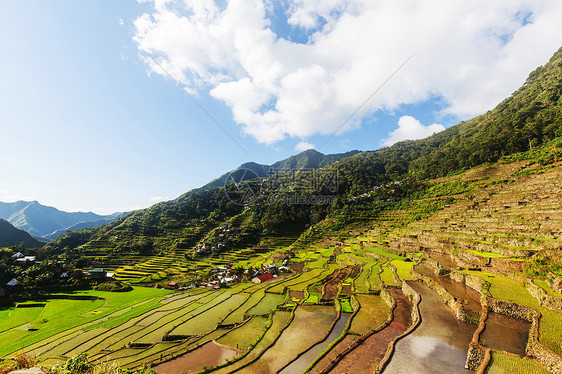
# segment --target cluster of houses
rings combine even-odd
[[[39,264],[42,262],[36,260],[36,256],[27,256],[20,252],[17,252],[11,256],[15,263],[18,264]],[[10,287],[15,287],[21,285],[21,283],[17,278],[13,278],[4,285]],[[0,292],[3,296],[6,292]]]
[[[248,235],[248,233],[244,232],[238,228],[232,226],[228,224],[226,224],[215,229],[212,236],[205,241],[197,244],[195,249],[194,254],[200,255],[212,253],[213,254],[222,252],[226,250],[228,245],[234,240],[242,236]]]
[[[109,272],[105,269],[99,268],[83,271],[81,276],[92,279],[100,280],[114,277],[114,273]],[[15,264],[26,265],[37,265],[42,263],[42,261],[37,260],[35,256],[28,256],[20,252],[17,252],[11,256]],[[5,286],[12,287],[20,286],[21,282],[16,278],[14,278],[5,284]],[[60,274],[60,278],[69,278],[70,276],[68,272],[63,272]],[[53,263],[64,264],[64,261],[54,260],[49,260],[49,263]]]
[[[11,256],[15,261],[17,263],[23,264],[27,263],[38,264],[42,262],[36,260],[36,256],[27,256],[20,252],[17,252],[17,253]]]
[[[348,199],[348,202],[356,201],[357,200],[366,198],[370,198],[375,193],[385,189],[389,189],[388,191],[384,191],[388,194],[392,194],[396,191],[392,187],[395,185],[399,185],[402,183],[399,181],[395,181],[393,182],[373,187],[373,188],[370,192],[364,193],[358,196],[355,196]],[[387,198],[386,201],[390,201],[390,198]]]
[[[289,260],[284,260],[281,266],[277,265],[266,265],[259,267],[254,267],[246,269],[238,268],[233,268],[231,264],[227,264],[213,268],[210,272],[209,277],[206,281],[194,282],[188,285],[184,285],[174,282],[169,282],[164,285],[155,285],[159,288],[181,290],[199,287],[206,287],[218,289],[227,285],[238,283],[244,281],[251,281],[257,284],[273,279],[284,273],[291,272],[287,266]]]

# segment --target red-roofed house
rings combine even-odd
[[[273,275],[269,273],[268,273],[261,275],[257,276],[252,279],[252,282],[258,284],[264,282],[273,278]]]

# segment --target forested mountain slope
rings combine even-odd
[[[337,169],[338,177],[337,189],[333,191],[305,191],[307,195],[331,194],[339,198],[331,205],[289,205],[285,203],[264,204],[259,198],[252,203],[250,217],[243,222],[252,227],[256,234],[274,231],[293,224],[299,231],[343,207],[349,198],[371,191],[374,187],[394,181],[402,181],[402,193],[406,195],[421,187],[428,179],[460,172],[479,165],[495,162],[510,155],[536,149],[548,144],[551,150],[545,154],[541,163],[547,164],[560,158],[560,143],[555,141],[562,136],[562,49],[555,53],[548,63],[532,72],[522,87],[488,113],[451,127],[426,139],[400,142],[390,147],[370,152],[364,152],[343,158],[323,168],[327,172]],[[100,251],[137,252],[140,248],[145,254],[155,250],[165,251],[174,248],[179,243],[194,243],[203,237],[204,233],[243,211],[244,207],[231,199],[222,187],[191,190],[174,200],[157,204],[149,208],[135,212],[110,224],[81,235],[81,240],[74,240],[77,234],[70,234],[48,247],[51,252],[60,252],[66,247],[71,248],[91,240],[97,243],[92,248]],[[281,162],[280,167],[301,168],[311,164],[313,156],[318,156],[313,150]],[[282,192],[291,191],[293,180],[277,190]],[[313,166],[321,166],[327,158],[322,159]]]

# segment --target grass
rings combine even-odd
[[[542,307],[538,303],[538,302],[525,288],[521,283],[506,276],[496,275],[474,271],[465,271],[487,281],[491,284],[489,291],[492,297],[497,299],[525,305],[538,310],[542,315],[539,325],[539,341],[544,345],[558,354],[562,356],[562,347],[560,343],[560,331],[562,331],[562,313],[558,313]]]
[[[43,307],[39,307],[17,308],[11,307],[11,308],[0,310],[0,332],[2,332],[24,324],[28,323],[37,319],[42,311],[43,311]]]
[[[313,291],[309,291],[309,296],[305,301],[305,303],[317,303],[320,301],[321,295],[320,293]]]
[[[341,307],[341,311],[347,313],[353,313],[354,310],[353,309],[351,305],[350,300],[349,298],[345,298],[343,299],[339,299],[339,300]]]
[[[269,292],[276,293],[283,293],[286,287],[296,290],[300,288],[297,284],[302,283],[307,285],[306,282],[315,281],[322,273],[326,271],[325,269],[313,269],[306,272],[301,273],[298,277],[292,278],[269,289]],[[296,287],[290,287],[294,285]]]
[[[337,316],[334,308],[330,307],[308,306],[299,306],[296,311],[294,319],[290,325],[284,330],[279,339],[274,346],[264,353],[260,360],[251,366],[251,372],[266,372],[273,373],[278,371],[283,365],[287,363],[294,357],[325,337],[329,332],[331,326]]]
[[[264,298],[256,305],[247,311],[247,315],[263,315],[268,314],[272,312],[276,309],[278,305],[282,304],[285,300],[285,294],[280,294],[266,293]]]
[[[73,293],[77,295],[85,295],[103,297],[105,299],[87,300],[50,299],[45,301],[46,305],[41,314],[35,319],[27,322],[38,331],[30,331],[18,329],[12,329],[0,334],[0,338],[3,343],[0,347],[0,356],[4,356],[24,347],[29,351],[33,351],[38,353],[47,351],[60,342],[71,338],[80,341],[83,330],[93,329],[102,326],[107,328],[115,326],[124,322],[126,318],[130,318],[135,314],[140,314],[148,309],[158,307],[157,301],[170,292],[156,289],[134,288],[132,292],[116,293],[96,291],[84,291]]]
[[[243,325],[237,328],[232,330],[222,337],[217,340],[218,343],[222,344],[245,351],[261,337],[267,327],[269,320],[267,317],[253,317]]]
[[[396,286],[398,286],[394,277],[394,274],[391,269],[386,266],[382,266],[382,273],[380,274],[380,278],[383,283],[387,285]]]
[[[415,264],[415,262],[411,261],[392,260],[391,264],[395,266],[398,277],[402,280],[412,280],[413,278],[411,273],[412,269],[412,268]]]
[[[371,269],[370,273],[367,279],[367,280],[369,284],[370,291],[376,291],[381,289],[381,281],[379,275],[380,270],[381,272],[381,265],[377,262]]]
[[[247,300],[238,308],[226,316],[222,322],[224,324],[229,324],[240,323],[243,321],[247,311],[251,308],[255,306],[265,295],[265,289],[261,289],[251,293]]]
[[[214,373],[221,374],[231,373],[240,368],[251,363],[271,345],[278,337],[283,329],[291,319],[291,312],[279,311],[273,315],[271,325],[262,338],[252,348],[248,355],[231,365],[217,371]],[[246,367],[243,371],[250,371],[250,367]]]
[[[375,253],[379,255],[387,257],[391,259],[398,260],[405,260],[407,257],[402,256],[386,252],[378,248],[374,247],[366,247],[365,250]]]
[[[551,373],[536,362],[526,359],[496,352],[492,352],[491,356],[491,360],[485,372],[488,374],[502,374],[506,373],[515,374],[546,374]]]
[[[210,332],[221,322],[225,315],[236,309],[246,301],[247,296],[244,296],[236,294],[231,296],[223,302],[217,304],[213,307],[207,309],[196,315],[181,325],[172,330],[170,334],[185,335],[203,335]]]
[[[370,261],[372,262],[368,262],[362,267],[362,271],[354,282],[355,290],[358,293],[368,293],[370,288],[367,279],[371,270],[371,269],[375,264],[375,262]]]
[[[360,334],[364,334],[380,326],[388,319],[390,311],[389,307],[379,295],[355,295],[360,305],[360,309],[351,322],[350,331]]]
[[[491,252],[482,251],[472,250],[470,249],[467,251],[478,256],[488,258],[504,258],[509,257],[504,255]]]
[[[534,282],[535,284],[544,290],[545,290],[548,295],[560,298],[562,298],[562,293],[558,292],[557,292],[551,288],[547,282],[543,280],[535,279]]]

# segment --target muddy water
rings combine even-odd
[[[396,344],[394,353],[388,365],[384,370],[385,374],[405,373],[409,374],[458,373],[471,373],[463,367],[467,357],[466,353],[476,327],[475,325],[457,321],[449,307],[443,303],[439,295],[423,284],[416,282],[408,282],[421,296],[420,308],[421,316],[421,322],[414,332],[400,340]]]
[[[421,263],[414,266],[414,270],[418,272],[419,274],[424,275],[430,276],[435,275],[435,270],[430,266],[424,262]]]
[[[305,296],[305,295],[304,291],[289,290],[289,297],[292,298],[298,299],[300,301],[304,300]]]
[[[475,290],[465,285],[459,283],[453,280],[447,276],[432,276],[430,277],[439,283],[452,295],[459,300],[463,300],[465,308],[477,312],[481,312],[482,308],[480,302],[480,294]]]
[[[201,347],[193,351],[178,357],[174,359],[155,366],[154,369],[157,373],[175,374],[188,373],[195,373],[203,370],[203,366],[208,367],[219,365],[238,356],[241,352],[235,349],[221,345],[213,341],[205,344]]]
[[[313,346],[295,361],[279,372],[279,374],[286,374],[301,373],[305,371],[306,369],[312,362],[318,356],[335,340],[343,333],[351,314],[347,313],[342,313],[326,340]]]
[[[453,260],[450,255],[443,254],[436,252],[428,252],[429,257],[434,260],[438,262],[444,269],[449,269],[456,268],[456,264]]]
[[[412,324],[411,315],[411,304],[409,300],[400,289],[390,288],[388,290],[396,301],[396,307],[393,311],[393,318],[391,323],[368,338],[343,358],[330,373],[352,373],[356,374],[363,373],[373,373],[377,368],[379,363],[383,357],[390,342],[397,336],[403,333]]]
[[[486,322],[486,326],[480,337],[480,342],[485,346],[497,350],[501,350],[516,354],[521,357],[525,356],[525,350],[531,325],[530,322],[520,319],[506,316],[498,313],[489,312]]]

